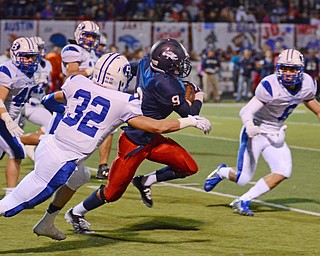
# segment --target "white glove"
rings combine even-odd
[[[85,69],[85,73],[86,72],[88,77],[91,76],[92,72],[93,74],[94,68],[95,67],[92,67]]]
[[[255,126],[254,124],[249,124],[247,125],[246,126],[246,132],[249,138],[251,138],[257,135],[261,132],[261,130],[259,126]]]
[[[201,130],[206,134],[208,134],[211,130],[211,124],[209,120],[203,117],[199,116],[193,116],[189,115],[188,118],[190,122],[190,126],[191,126],[195,127]]]
[[[19,127],[17,123],[13,121],[8,112],[6,112],[1,114],[1,118],[5,123],[6,126],[8,130],[11,134],[13,136],[19,137],[19,136],[23,135],[24,131]]]

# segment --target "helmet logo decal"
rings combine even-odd
[[[11,48],[12,51],[16,51],[16,50],[20,49],[21,46],[19,42],[14,42]]]
[[[127,64],[128,65],[124,65],[123,68],[123,73],[125,76],[125,77],[129,78],[131,73],[131,66]]]
[[[174,52],[170,51],[165,51],[161,54],[167,58],[165,59],[170,59],[174,61],[178,60],[178,57]]]

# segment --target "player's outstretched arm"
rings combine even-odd
[[[304,103],[307,108],[309,109],[318,116],[319,120],[320,118],[320,104],[316,99],[312,99],[314,100],[311,100],[307,102]]]
[[[45,108],[52,112],[63,113],[64,113],[65,109],[65,105],[66,101],[65,99],[62,91],[58,91],[47,95],[42,98],[41,102]]]
[[[153,133],[159,134],[173,132],[184,128],[191,127],[195,127],[201,130],[206,134],[211,131],[211,125],[210,121],[203,117],[197,116],[189,116],[185,118],[175,119],[168,119],[158,120],[144,116],[138,116],[129,120],[128,123],[131,126],[138,129]]]

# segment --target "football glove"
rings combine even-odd
[[[249,124],[247,125],[246,126],[246,132],[249,138],[251,138],[259,134],[261,131],[260,127],[253,124]]]
[[[5,123],[6,126],[8,130],[12,136],[18,137],[22,135],[23,135],[24,131],[19,127],[18,123],[14,122],[10,116],[8,112],[6,112],[1,114],[1,118]]]
[[[197,128],[201,130],[206,134],[208,134],[211,130],[211,124],[209,120],[203,117],[199,116],[193,116],[189,115],[188,118],[190,122],[190,126],[196,127]]]

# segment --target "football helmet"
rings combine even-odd
[[[93,73],[93,77],[92,80],[97,84],[104,87],[111,89],[120,91],[124,91],[128,86],[128,81],[131,76],[131,67],[127,59],[122,55],[118,53],[107,53],[100,58],[95,65]]]
[[[84,48],[88,51],[94,50],[98,47],[100,39],[100,31],[99,27],[95,22],[91,21],[82,21],[77,27],[74,33],[74,37],[77,44]],[[92,35],[92,39],[87,38]]]
[[[151,61],[151,66],[154,70],[162,72],[175,77],[185,78],[190,74],[192,66],[189,60],[189,55],[184,47],[181,43],[174,39],[169,38],[167,39],[163,39],[155,43],[152,47],[150,51]]]
[[[103,34],[101,34],[100,41],[98,46],[95,51],[96,56],[100,58],[102,55],[107,53],[107,39],[105,35]]]
[[[45,57],[45,42],[42,38],[38,36],[33,36],[35,37],[30,37],[30,39],[38,46],[39,54],[40,52],[40,57],[43,58]]]
[[[303,79],[304,63],[304,58],[302,54],[297,50],[293,49],[287,49],[283,51],[282,51],[279,56],[277,61],[276,68],[277,80],[278,78],[279,83],[286,87],[290,87],[294,85],[300,85]],[[283,70],[287,69],[288,68],[296,70],[295,74],[289,74]],[[292,79],[287,79],[290,78]]]
[[[12,44],[12,45],[10,49],[10,56],[13,63],[16,66],[24,73],[28,74],[29,75],[33,75],[33,73],[35,73],[38,68],[39,60],[39,52],[37,44],[35,44],[30,38],[24,37],[23,37],[16,39]]]

